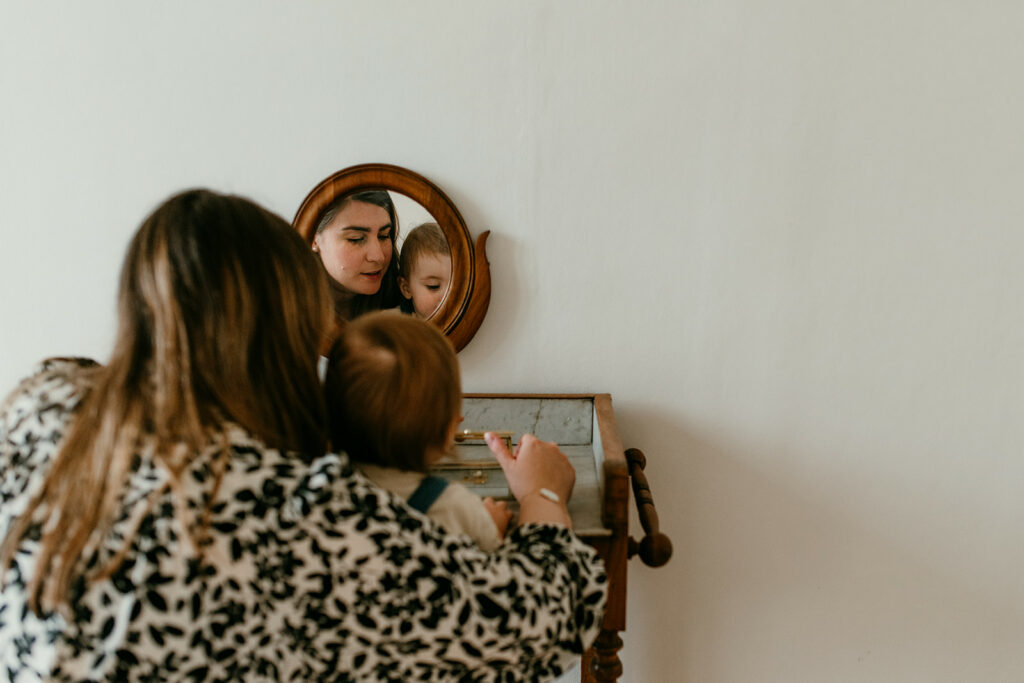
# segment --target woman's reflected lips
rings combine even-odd
[[[359,273],[363,277],[372,280],[378,280],[382,278],[384,270],[380,270],[367,273]]]

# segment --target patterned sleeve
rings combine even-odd
[[[319,528],[315,540],[324,562],[331,567],[331,598],[317,605],[339,620],[331,641],[317,644],[340,653],[339,667],[357,679],[404,680],[534,681],[551,679],[572,666],[598,633],[606,597],[606,572],[595,551],[570,531],[555,525],[530,524],[513,531],[497,551],[486,553],[464,536],[446,535],[438,525],[410,510],[400,499],[349,473],[343,463],[331,493],[306,490],[304,518]]]

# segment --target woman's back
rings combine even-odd
[[[132,461],[132,471],[106,545],[90,555],[96,567],[117,566],[86,589],[80,579],[72,588],[69,615],[38,618],[28,609],[26,585],[38,547],[39,527],[29,528],[0,596],[0,671],[15,681],[62,679],[203,680],[241,679],[536,680],[558,673],[595,636],[604,595],[604,574],[591,549],[564,528],[531,524],[514,532],[496,553],[483,553],[466,538],[452,537],[352,471],[343,457],[326,455],[309,464],[270,448],[238,426],[225,425],[222,436],[195,457],[177,480],[142,447]],[[5,532],[43,481],[90,374],[79,362],[50,362],[7,401],[0,419],[0,533]],[[124,562],[109,562],[126,548]]]

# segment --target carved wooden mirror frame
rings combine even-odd
[[[458,351],[467,345],[481,324],[489,304],[491,283],[485,246],[489,231],[480,234],[474,245],[461,214],[443,191],[423,176],[402,167],[377,163],[368,163],[345,168],[324,179],[305,197],[293,220],[293,225],[306,241],[312,244],[317,224],[323,211],[339,196],[374,189],[390,190],[408,196],[427,210],[442,229],[450,247],[452,270],[449,288],[439,307],[429,319],[445,333]],[[408,227],[400,226],[403,231]]]

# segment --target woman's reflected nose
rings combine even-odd
[[[366,260],[373,264],[383,264],[386,260],[385,246],[380,240],[372,239],[366,253]]]

